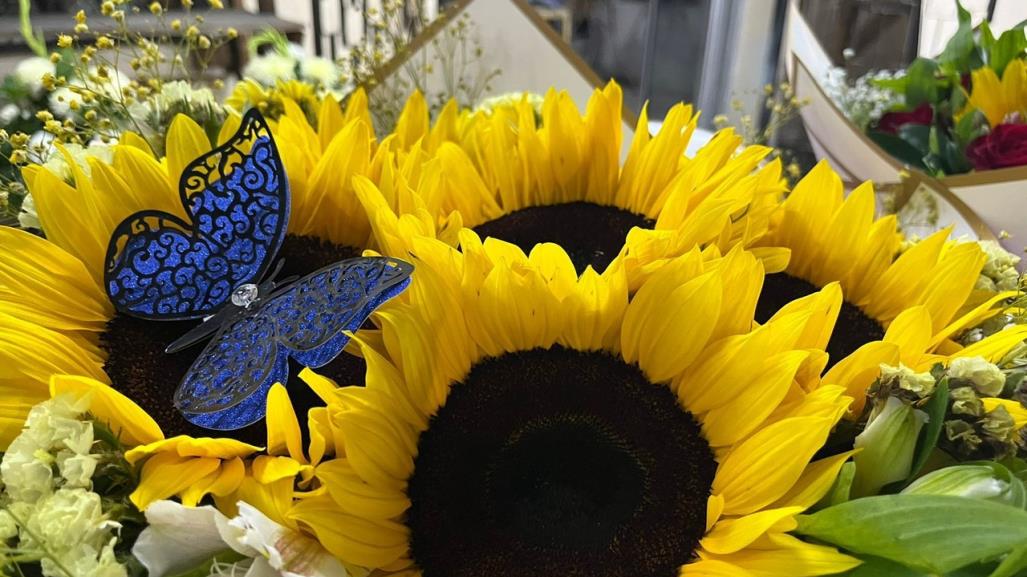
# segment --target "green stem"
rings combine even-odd
[[[20,31],[29,48],[38,56],[43,57],[47,57],[47,49],[41,32],[32,30],[30,17],[31,5],[31,0],[19,0]]]

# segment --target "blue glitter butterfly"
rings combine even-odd
[[[289,216],[288,179],[266,121],[254,110],[246,114],[237,133],[225,143],[190,163],[181,175],[180,190],[182,204],[191,222],[161,211],[146,210],[131,215],[116,227],[107,250],[104,280],[107,293],[118,312],[153,320],[207,319],[167,348],[172,353],[215,334],[185,375],[174,396],[175,405],[190,422],[210,429],[229,430],[252,424],[265,416],[267,392],[274,383],[288,381],[290,357],[311,369],[325,365],[341,353],[350,336],[380,304],[402,292],[409,283],[413,265],[385,257],[348,259],[313,272],[282,289],[271,279],[261,283],[284,240]]]

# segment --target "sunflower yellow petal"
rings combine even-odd
[[[125,446],[132,447],[160,441],[164,436],[158,424],[142,409],[127,397],[107,384],[85,377],[66,375],[54,375],[50,380],[50,396],[69,394],[77,398],[87,398],[89,411],[98,422],[104,423]]]
[[[155,455],[144,463],[140,473],[139,485],[129,497],[139,510],[145,510],[150,503],[176,495],[216,471],[220,465],[220,460],[216,458],[190,458],[167,452],[163,452]]]
[[[731,554],[711,557],[735,565],[749,572],[754,577],[777,577],[785,575],[792,577],[810,577],[840,573],[858,566],[860,561],[839,552],[831,547],[806,543],[787,534],[779,533],[765,536],[754,546]]]
[[[804,510],[816,504],[832,487],[842,466],[856,451],[848,451],[843,453],[815,461],[808,465],[793,488],[772,506],[776,507],[799,507]]]
[[[386,520],[399,517],[409,508],[410,502],[403,491],[390,490],[364,482],[356,473],[346,459],[336,459],[319,465],[316,472],[318,477],[327,488],[329,493],[342,510],[366,518],[376,520]]]
[[[790,490],[801,475],[810,459],[822,445],[833,424],[831,419],[819,417],[795,417],[781,420],[755,433],[735,448],[719,466],[712,487],[713,493],[721,495],[725,498],[725,515],[744,515],[755,511],[775,501]]]
[[[177,114],[168,128],[167,139],[167,151],[168,177],[171,184],[177,186],[180,176],[188,164],[211,150],[211,146],[207,136],[201,127],[193,120],[184,114]]]
[[[847,394],[854,399],[852,410],[854,416],[860,415],[865,403],[866,391],[880,373],[880,364],[897,365],[900,359],[900,350],[896,344],[877,341],[864,345],[845,358],[837,362],[822,378],[825,383],[841,385],[845,388]]]
[[[312,530],[320,543],[335,556],[344,562],[366,567],[383,567],[395,561],[408,552],[408,530],[401,524],[389,521],[372,521],[340,512],[334,501],[328,496],[300,500],[289,512],[289,519],[301,522]]]
[[[677,577],[753,577],[750,573],[742,568],[724,561],[709,559],[701,559],[682,566]]]
[[[748,546],[765,533],[780,522],[787,519],[792,519],[792,529],[795,525],[793,517],[802,511],[802,507],[782,507],[784,508],[769,509],[732,519],[722,519],[706,535],[700,542],[701,547],[708,552],[716,554],[727,554],[736,552]]]
[[[302,438],[298,419],[288,394],[284,386],[279,383],[275,383],[268,392],[266,416],[267,442],[267,452],[272,455],[280,455],[287,454],[294,459],[306,462],[303,453]]]

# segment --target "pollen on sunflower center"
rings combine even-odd
[[[632,227],[653,228],[654,222],[645,217],[617,207],[599,205],[587,202],[574,202],[562,204],[530,207],[512,212],[501,217],[473,228],[482,238],[493,237],[515,244],[527,253],[538,243],[550,242],[558,244],[568,253],[579,274],[590,264],[597,272],[603,272],[619,252],[625,241],[627,234]]]
[[[444,405],[420,437],[408,493],[411,503],[407,516],[413,558],[426,577],[532,576],[547,575],[630,577],[676,577],[679,567],[691,560],[705,529],[707,501],[717,464],[695,418],[681,407],[669,388],[649,382],[638,368],[608,354],[555,347],[507,354],[479,362],[461,383],[454,384]]]
[[[105,332],[101,337],[101,345],[108,356],[104,369],[111,380],[113,387],[129,397],[155,419],[167,437],[184,434],[194,436],[226,436],[259,446],[266,444],[265,422],[260,421],[242,429],[226,432],[208,430],[188,422],[173,405],[173,395],[181,380],[206,343],[201,343],[173,354],[164,353],[166,346],[196,325],[198,321],[179,321],[167,322],[143,320],[118,313],[108,324]],[[332,244],[316,238],[288,235],[278,255],[285,261],[279,278],[304,275],[334,262],[360,255],[359,249]],[[366,366],[361,358],[344,353],[327,365],[318,369],[318,373],[344,384],[363,383]],[[297,376],[300,368],[293,364],[287,389],[297,414],[305,415],[308,408],[324,404]],[[307,427],[306,419],[300,418],[301,427]]]
[[[829,355],[828,368],[845,358],[867,343],[883,339],[884,330],[878,322],[865,314],[859,307],[844,301],[826,350]],[[758,322],[765,323],[779,310],[787,304],[797,299],[817,292],[819,288],[805,280],[782,273],[766,275],[754,317]]]

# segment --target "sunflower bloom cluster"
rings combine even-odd
[[[116,312],[104,288],[108,243],[117,224],[136,211],[156,208],[188,222],[189,203],[179,181],[190,164],[233,136],[242,120],[231,114],[213,144],[199,125],[183,115],[171,122],[162,157],[139,136],[126,132],[108,157],[81,161],[64,149],[66,173],[35,165],[23,169],[46,237],[0,228],[0,364],[0,448],[21,434],[32,407],[53,397],[69,398],[116,435],[125,462],[139,474],[127,501],[154,522],[141,550],[150,550],[172,518],[206,519],[212,555],[224,544],[256,566],[302,575],[303,558],[338,575],[448,576],[593,574],[617,577],[819,576],[847,572],[865,560],[867,551],[814,534],[816,516],[918,474],[914,456],[924,412],[949,375],[971,382],[983,366],[989,378],[979,398],[961,385],[940,411],[978,407],[996,418],[950,418],[975,426],[1002,421],[1004,447],[1017,452],[1025,415],[999,366],[1027,337],[1027,326],[1014,324],[969,343],[968,330],[999,317],[999,306],[1017,293],[978,283],[990,260],[978,244],[952,241],[948,229],[907,247],[893,216],[878,217],[869,183],[845,195],[839,177],[824,163],[787,191],[780,161],[726,129],[692,156],[684,154],[699,117],[684,103],[672,108],[654,137],[644,110],[629,145],[624,146],[621,89],[613,83],[595,91],[582,113],[567,93],[550,90],[539,104],[526,96],[472,112],[449,103],[432,122],[424,97],[411,96],[392,134],[376,137],[365,94],[357,90],[346,103],[243,84],[236,92],[236,106],[275,109],[269,125],[292,195],[282,274],[301,276],[354,255],[385,255],[414,264],[410,287],[378,308],[336,360],[269,387],[263,420],[227,434],[192,425],[172,404],[172,392],[197,353],[165,353],[166,344],[197,325],[151,322]],[[885,417],[874,399],[898,371],[920,385],[915,400],[900,392]],[[894,433],[892,414],[911,415],[916,428]],[[870,462],[900,473],[870,484]],[[897,468],[890,450],[901,436],[904,462]],[[1001,471],[974,469],[975,478]]]

